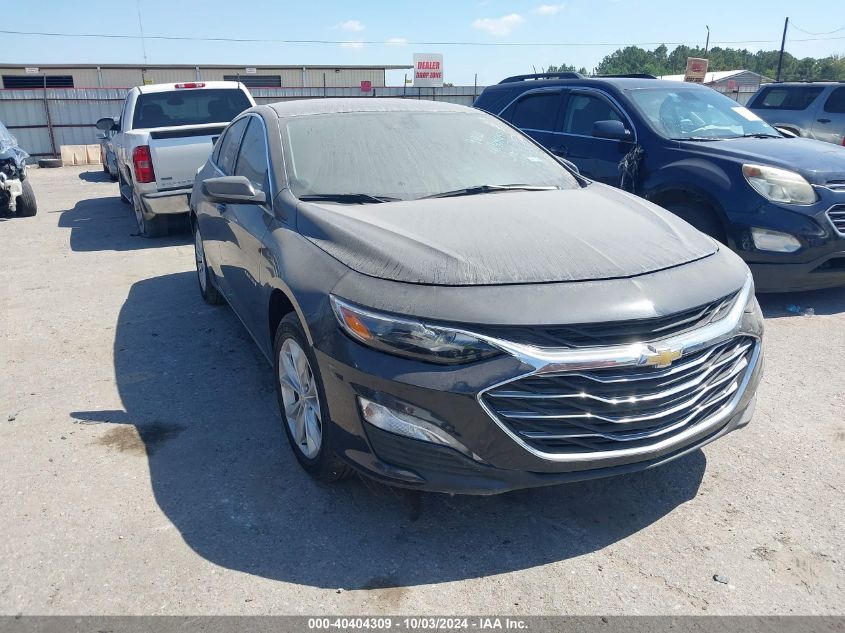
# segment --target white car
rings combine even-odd
[[[210,81],[137,86],[131,89],[124,102],[119,120],[104,117],[96,123],[98,129],[114,133],[111,141],[117,161],[119,189],[122,200],[133,205],[140,233],[149,238],[167,233],[168,216],[188,213],[191,190],[196,172],[204,164],[221,132],[232,119],[255,103],[245,86],[239,82],[223,81]]]

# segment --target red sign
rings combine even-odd
[[[372,89],[372,82],[368,80],[362,80],[360,83],[360,88],[361,92],[370,92]]]

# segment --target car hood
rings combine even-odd
[[[806,138],[738,138],[707,142],[681,142],[683,149],[703,154],[720,156],[743,162],[769,165],[798,172],[812,184],[823,185],[830,181],[845,180],[845,148],[833,144]]]
[[[360,205],[299,203],[298,228],[301,234],[351,269],[370,276],[401,282],[448,286],[518,284],[627,278],[673,267],[714,254],[717,244],[668,212],[637,197],[603,185],[593,184],[581,189],[531,192],[507,192],[461,197]]]

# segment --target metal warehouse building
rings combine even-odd
[[[385,87],[385,74],[387,70],[411,69],[410,65],[363,66],[326,66],[322,65],[298,66],[268,66],[178,65],[134,65],[124,64],[28,65],[0,65],[0,88],[9,89],[36,88],[43,87],[45,82],[48,88],[125,88],[138,85],[158,83],[221,80],[239,80],[249,87],[359,87],[362,82],[369,82],[372,87]]]
[[[758,90],[761,84],[773,82],[769,78],[749,70],[730,70],[728,71],[714,71],[706,73],[703,84],[730,97],[741,104],[746,104],[754,93]],[[684,75],[663,75],[659,79],[678,81],[684,81]]]

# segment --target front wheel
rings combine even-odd
[[[322,380],[314,354],[295,313],[291,313],[283,318],[277,329],[274,341],[274,350],[277,396],[286,434],[293,451],[300,465],[314,478],[326,482],[337,481],[349,475],[352,470],[334,453],[333,442],[334,425],[329,418]]]
[[[703,203],[695,202],[677,202],[668,204],[665,208],[685,221],[701,232],[724,244],[727,240],[724,228],[712,208]]]
[[[31,217],[36,215],[37,211],[37,205],[34,192],[29,179],[24,179],[21,184],[22,188],[22,193],[17,199],[16,203],[17,215],[24,217]]]

